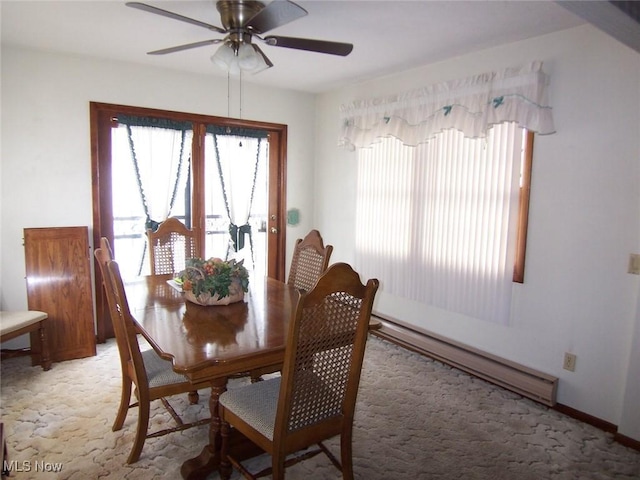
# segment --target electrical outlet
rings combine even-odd
[[[564,356],[564,360],[563,367],[564,369],[572,372],[575,371],[576,361],[577,358],[576,355],[568,352],[565,352]]]

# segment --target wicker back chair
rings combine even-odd
[[[379,281],[372,279],[363,286],[357,273],[346,263],[338,263],[329,267],[310,292],[303,292],[295,308],[289,330],[282,376],[227,391],[219,397],[222,436],[221,459],[221,476],[226,479],[230,478],[232,464],[248,478],[255,478],[272,473],[274,479],[283,479],[285,467],[321,452],[327,454],[333,464],[341,470],[345,479],[353,479],[352,452],[352,425],[372,305]],[[272,456],[272,466],[254,476],[235,458],[229,454],[230,425]],[[341,436],[341,462],[323,445],[322,441],[337,435]],[[318,449],[287,459],[289,455],[316,444]]]
[[[175,217],[171,217],[161,223],[155,232],[150,229],[147,230],[147,235],[149,247],[152,275],[169,274],[173,274],[184,270],[186,259],[198,256],[197,243],[193,231],[187,228],[180,220]]]
[[[209,387],[205,384],[194,385],[184,376],[174,372],[170,361],[164,360],[152,349],[141,351],[138,341],[136,328],[130,313],[118,265],[114,260],[107,240],[103,237],[100,248],[94,251],[101,271],[108,304],[114,327],[121,362],[122,378],[122,387],[120,404],[112,430],[117,431],[122,428],[129,408],[138,407],[138,420],[135,438],[127,463],[131,464],[138,460],[146,439],[209,423],[211,419],[204,419],[190,423],[184,423],[165,398],[172,395],[188,393],[192,403],[197,403],[197,389]],[[178,425],[149,433],[150,402],[160,399]],[[136,387],[134,403],[131,403],[132,384]]]
[[[333,248],[331,245],[324,246],[323,240],[318,230],[313,229],[307,234],[304,239],[298,239],[295,246],[291,266],[287,283],[299,289],[307,291],[311,290],[320,276],[324,273],[327,268]]]

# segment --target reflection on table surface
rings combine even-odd
[[[266,278],[252,281],[243,301],[228,305],[202,306],[185,301],[182,294],[167,282],[172,276],[160,275],[146,277],[127,283],[126,288],[130,310],[144,336],[160,355],[172,361],[175,370],[196,380],[243,371],[278,362],[283,356],[289,319],[298,294],[293,288],[277,280]]]

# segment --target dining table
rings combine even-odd
[[[172,362],[174,371],[184,375],[194,383],[208,383],[211,387],[209,406],[211,417],[208,442],[198,456],[185,460],[181,467],[181,474],[184,479],[203,479],[218,469],[220,462],[220,419],[218,409],[218,397],[226,390],[228,379],[241,375],[250,375],[255,378],[263,374],[280,370],[284,357],[289,322],[299,294],[295,288],[272,278],[251,278],[248,291],[242,301],[225,305],[202,306],[185,299],[180,287],[175,284],[170,275],[145,276],[124,284],[130,310],[140,333],[161,357]],[[236,456],[245,459],[262,453],[255,445],[234,432],[230,447]]]

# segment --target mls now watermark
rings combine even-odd
[[[41,472],[54,473],[61,472],[63,468],[63,463],[55,463],[35,460],[37,461],[18,461],[14,460],[10,461],[4,460],[2,467],[3,472],[11,473],[16,472]]]

